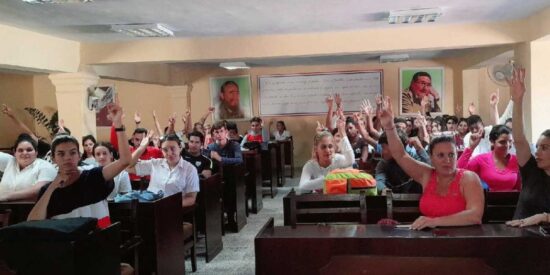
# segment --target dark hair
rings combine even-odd
[[[87,135],[82,137],[82,145],[84,148],[84,144],[87,140],[91,140],[94,144],[94,146],[97,142],[93,135]],[[86,153],[86,151],[85,150],[81,157],[82,162],[83,161],[87,158]],[[92,152],[92,158],[93,156],[93,150]],[[95,149],[95,146],[94,147]]]
[[[97,142],[93,147],[93,153],[95,157],[95,152],[96,148],[100,147],[104,147],[108,149],[108,151],[112,154],[114,159],[118,159],[118,154],[114,149],[111,143],[109,142]]]
[[[443,136],[438,136],[433,138],[430,143],[428,149],[430,155],[432,155],[433,151],[434,146],[440,143],[444,143],[448,142],[454,145],[452,146],[455,147],[456,147],[454,136],[446,135],[441,135]]]
[[[225,121],[219,121],[215,123],[214,123],[211,128],[210,131],[211,135],[212,134],[214,130],[218,130],[222,128],[223,128],[227,129]]]
[[[197,131],[194,131],[190,133],[187,136],[187,137],[189,141],[191,137],[194,136],[199,138],[201,143],[204,143],[205,138],[203,134],[201,132]]]
[[[63,143],[71,143],[75,145],[79,154],[80,154],[79,147],[79,143],[77,139],[75,137],[68,135],[59,134],[54,138],[52,142],[51,147],[52,156],[55,158],[55,151],[57,146]]]
[[[162,145],[164,142],[169,141],[173,141],[177,142],[180,147],[181,147],[181,141],[179,137],[175,134],[168,134],[161,139],[160,144]]]
[[[467,118],[468,127],[470,127],[480,122],[483,124],[483,122],[480,116],[478,115],[472,115]]]
[[[448,116],[447,118],[446,116],[445,122],[449,122],[447,121],[452,120],[453,122],[453,124],[458,124],[459,120],[456,116]]]
[[[456,124],[460,124],[462,122],[466,122],[467,125],[468,123],[468,122],[466,118],[459,118],[458,123]]]
[[[332,129],[331,133],[333,136],[337,134],[335,133],[338,133],[339,129],[337,128],[333,128],[335,129]]]
[[[546,129],[548,130],[543,131],[541,135],[547,138],[550,138],[550,129]]]
[[[141,128],[136,128],[133,133],[133,135],[136,134],[146,134],[148,133],[147,129],[143,128],[139,127]]]
[[[512,122],[512,118],[510,118],[512,117],[508,118],[505,120],[505,124],[511,122]]]
[[[403,118],[399,117],[395,117],[394,120],[394,124],[401,123],[405,123],[406,125],[407,121],[407,120]]]
[[[38,147],[37,141],[34,140],[30,135],[26,133],[21,133],[17,138],[14,144],[13,149],[14,153],[16,151],[19,144],[23,142],[27,142],[30,143],[34,150],[37,151],[37,145]]]
[[[238,134],[238,128],[236,123],[229,121],[222,121],[225,122],[225,126],[228,131],[231,130],[235,130]]]
[[[275,123],[279,124],[279,123],[283,126],[283,130],[286,130],[286,126],[284,121],[280,120]]]
[[[502,134],[505,134],[510,135],[512,132],[512,130],[508,127],[504,125],[496,125],[492,127],[492,129],[489,134],[489,139],[491,142],[495,142]]]
[[[250,121],[250,123],[255,122],[262,124],[260,123],[262,123],[262,119],[259,117],[253,117]]]
[[[417,81],[419,77],[425,76],[426,77],[430,78],[431,81],[431,77],[429,73],[422,71],[415,73],[412,78],[409,86],[409,90],[413,82]]]
[[[235,82],[230,80],[225,82],[221,85],[220,89],[220,93],[223,93],[226,86],[231,85],[233,85],[237,87],[238,88],[239,88],[238,84]]]
[[[398,129],[397,132],[399,138],[403,145],[404,146],[406,146],[408,138],[406,134],[402,131]],[[380,136],[378,142],[378,144],[388,144],[387,132],[383,132]]]

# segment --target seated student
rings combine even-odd
[[[241,142],[241,147],[244,147],[244,144],[250,142],[257,142],[259,143],[268,142],[268,138],[264,138],[264,136],[267,136],[262,132],[264,131],[262,123],[262,119],[259,117],[253,117],[250,121],[250,129],[244,137],[242,141]]]
[[[110,143],[106,142],[99,142],[94,145],[93,149],[93,153],[96,160],[99,166],[106,166],[113,162],[115,159],[116,152]],[[107,200],[113,200],[117,194],[122,194],[132,191],[131,186],[129,174],[124,170],[113,178],[114,183],[114,187],[112,192],[108,196]]]
[[[341,118],[337,124],[339,131],[343,136],[341,151],[341,154],[335,153],[335,146],[334,139],[331,133],[327,131],[322,131],[316,134],[314,138],[313,151],[314,158],[308,161],[303,167],[299,184],[299,188],[303,190],[317,190],[323,188],[324,178],[328,173],[335,169],[346,168],[352,167],[354,160],[354,155],[353,150],[346,135],[345,127],[345,123]]]
[[[383,193],[384,189],[390,189],[395,193],[422,193],[422,186],[408,175],[398,164],[393,158],[389,148],[387,134],[383,133],[378,141],[382,148],[382,160],[379,161],[375,169],[375,177],[378,191]],[[418,138],[414,137],[409,139],[403,131],[398,130],[398,135],[401,142],[404,146],[411,144],[414,146],[415,150],[408,150],[407,153],[413,158],[428,164],[430,163],[429,157]]]
[[[387,136],[390,152],[401,168],[417,182],[421,184],[423,189],[419,207],[422,215],[413,222],[410,229],[419,230],[424,228],[440,226],[458,226],[480,224],[484,209],[484,194],[478,177],[474,172],[456,169],[456,149],[453,137],[443,136],[434,138],[429,145],[429,150],[432,166],[415,160],[406,153],[397,133],[393,119],[394,117],[389,96],[378,105],[377,112]]]
[[[465,137],[468,133],[469,132],[467,120],[464,118],[460,118],[458,122],[455,137],[455,142],[457,147],[457,151],[461,153],[463,152],[465,148],[464,143],[464,139]]]
[[[141,154],[146,150],[150,136],[145,137],[138,148],[132,155],[132,160],[130,166],[127,170],[140,176],[151,175],[151,180],[147,190],[154,193],[163,192],[166,197],[181,192],[183,197],[182,200],[182,207],[191,206],[195,203],[196,195],[199,190],[199,180],[197,171],[195,167],[181,157],[181,140],[174,134],[170,134],[161,139],[161,146],[164,158],[155,158],[148,160],[138,160]]]
[[[204,135],[197,131],[195,131],[188,134],[188,150],[182,150],[182,155],[183,159],[192,164],[197,170],[200,176],[207,178],[211,176],[212,174],[213,163],[211,159],[201,154],[201,150],[204,140]]]
[[[227,126],[228,136],[229,140],[237,142],[240,145],[243,139],[243,136],[239,134],[238,128],[236,123],[230,121],[226,121],[226,128]]]
[[[225,125],[223,121],[219,121],[214,124],[211,129],[211,134],[213,138],[214,142],[208,146],[208,150],[210,153],[210,158],[219,161],[223,165],[235,165],[243,163],[242,153],[239,145],[235,142],[229,140],[227,136],[228,134]]]
[[[366,156],[368,156],[368,143],[360,136],[358,128],[356,126],[355,121],[350,117],[346,117],[346,135],[352,147],[354,154],[354,159],[362,159],[366,161]]]
[[[81,160],[84,164],[93,166],[97,166],[98,164],[94,156],[93,149],[95,145],[97,142],[93,135],[87,135],[83,137],[82,138],[83,153],[81,159]]]
[[[272,133],[272,135],[276,141],[282,141],[287,140],[291,138],[291,134],[290,133],[286,128],[284,121],[277,121],[276,126],[276,131],[275,129]],[[273,120],[270,120],[269,125],[269,130],[271,130],[271,125],[273,124]]]
[[[141,141],[148,135],[147,129],[143,128],[136,128],[133,133],[131,140],[132,146],[130,146],[130,151],[133,152],[141,145]],[[163,154],[159,148],[154,146],[147,146],[144,152],[140,156],[140,160],[147,160],[155,158],[162,158]],[[138,176],[130,172],[130,179],[132,183],[133,189],[138,189],[144,186],[143,181],[146,183],[150,180],[150,176],[142,177]],[[116,133],[112,125],[110,140],[113,147],[117,152],[119,145]]]
[[[480,179],[487,185],[490,191],[519,191],[521,188],[521,179],[519,175],[519,169],[516,156],[509,152],[512,142],[512,134],[511,129],[503,125],[495,125],[489,134],[489,138],[492,148],[491,152],[481,154],[471,159],[472,153],[481,140],[481,136],[477,134],[470,135],[470,145],[463,153],[458,160],[458,167],[467,169],[474,172],[479,175]]]
[[[35,200],[39,193],[40,188],[45,184],[52,181],[56,177],[57,172],[53,165],[46,161],[37,158],[37,143],[29,134],[21,134],[17,139],[14,146],[14,156],[0,152],[0,169],[3,173],[0,183],[0,201],[22,200],[27,199]]]
[[[521,69],[515,68],[512,79],[508,81],[512,98],[514,102],[513,115],[514,127],[512,128],[513,132],[514,141],[517,151],[517,160],[520,167],[522,182],[522,188],[513,221],[505,223],[511,226],[519,226],[521,227],[550,222],[549,211],[550,213],[550,188],[550,129],[545,130],[538,139],[536,145],[536,151],[533,157],[531,152],[530,145],[524,133],[523,116],[523,103],[524,95],[526,91],[524,83],[525,75],[525,69]]]
[[[74,217],[90,217],[97,218],[99,227],[104,228],[110,225],[109,213],[106,199],[113,190],[113,178],[122,172],[130,162],[131,157],[128,144],[124,142],[119,145],[120,158],[105,166],[96,167],[90,170],[79,170],[77,165],[80,159],[79,143],[74,137],[66,135],[59,135],[52,142],[53,161],[60,167],[56,179],[42,187],[39,198],[29,215],[27,220],[40,220],[50,218],[56,219]],[[118,139],[126,141],[125,129],[122,123],[122,107],[115,103],[108,106],[110,116]]]

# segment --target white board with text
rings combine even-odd
[[[260,100],[260,116],[280,115],[299,114],[297,115],[326,113],[328,109],[325,102],[325,98],[336,93],[340,94],[343,100],[344,112],[359,111],[361,102],[365,97],[375,103],[375,97],[382,94],[383,89],[382,85],[383,75],[381,71],[359,71],[330,73],[308,74],[280,75],[259,76],[258,80]]]

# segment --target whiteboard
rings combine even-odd
[[[292,75],[279,75],[259,76],[258,82],[260,99],[259,104],[260,116],[296,114],[300,115],[326,113],[328,109],[324,99],[329,95],[339,93],[342,97],[342,102],[344,111],[359,111],[361,102],[365,98],[369,99],[373,104],[375,101],[375,97],[382,94],[382,71],[362,71],[327,73],[306,74]]]

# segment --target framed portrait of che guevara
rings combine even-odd
[[[214,121],[223,120],[244,120],[252,118],[252,110],[251,87],[250,75],[244,75],[240,76],[236,76],[210,77],[210,93],[212,105],[215,109],[214,116]]]
[[[399,115],[412,115],[420,112],[423,114],[430,113],[430,114],[443,112],[444,86],[444,67],[421,67],[417,68],[400,68],[400,86]]]

